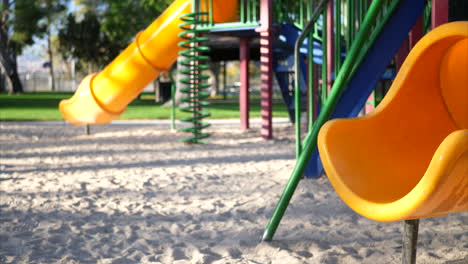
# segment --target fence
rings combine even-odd
[[[51,79],[49,73],[45,72],[24,72],[19,74],[20,80],[23,86],[24,92],[48,92],[52,91],[52,85]],[[54,74],[55,80],[55,92],[74,92],[78,87],[80,83],[84,76],[80,76],[75,78],[75,80],[72,79],[69,74],[57,72]],[[144,91],[154,91],[153,83],[144,89]]]
[[[50,76],[47,72],[28,72],[24,73],[19,74],[23,87],[24,92],[39,92],[52,91],[52,82]],[[55,73],[55,92],[71,92],[75,91],[79,83],[79,80],[73,80],[67,75],[63,73]]]
[[[24,72],[19,74],[21,83],[22,83],[24,92],[52,92],[51,78],[48,72]],[[55,74],[55,92],[75,92],[83,78],[81,75],[74,80],[68,74],[57,72]],[[227,78],[227,83],[225,87],[222,82],[218,84],[219,86],[219,95],[231,97],[230,98],[239,96],[239,83],[238,76]],[[260,82],[259,75],[252,74],[251,79],[251,95],[254,97],[260,95]],[[281,93],[278,85],[275,79],[273,87],[274,99],[281,99]],[[155,83],[152,83],[143,90],[146,92],[155,92]],[[222,75],[219,81],[222,81]],[[292,82],[290,88],[292,91]],[[214,86],[212,86],[213,90]]]

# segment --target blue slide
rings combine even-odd
[[[301,30],[292,24],[284,22],[280,24],[279,31],[279,40],[285,44],[283,47],[278,47],[274,49],[274,56],[273,65],[276,78],[282,94],[283,99],[287,107],[291,122],[295,122],[294,118],[295,118],[294,112],[295,107],[294,102],[294,91],[290,90],[290,87],[294,87],[294,79],[290,77],[294,72],[294,46],[301,33]],[[308,56],[308,38],[302,44],[300,51],[301,56],[300,61],[301,77],[300,82],[301,92],[305,98],[307,88],[306,79],[307,73],[306,56]],[[322,65],[322,55],[323,53],[320,40],[316,39],[313,42],[313,60],[315,64]],[[300,104],[305,106],[305,102]],[[285,45],[288,48],[284,48]]]
[[[294,91],[289,89],[293,86],[294,79],[290,77],[294,70],[294,45],[301,32],[298,28],[291,24],[287,23],[283,23],[280,25],[279,40],[284,43],[283,47],[274,48],[273,66],[276,78],[284,101],[287,107],[291,122],[295,122],[295,117],[294,113],[295,109],[294,100]],[[303,43],[303,52],[300,59],[301,77],[300,83],[302,88],[301,93],[305,94],[306,90],[306,82],[305,78],[307,71],[305,60],[306,47],[307,43]]]
[[[393,14],[382,30],[378,37],[374,43],[345,90],[341,96],[333,113],[330,119],[339,118],[349,118],[356,117],[365,104],[369,96],[379,80],[385,72],[387,67],[394,57],[403,42],[408,36],[409,33],[424,9],[425,4],[425,0],[401,0]],[[317,149],[315,149],[309,162],[305,170],[305,177],[310,178],[317,178],[321,176],[323,169]]]

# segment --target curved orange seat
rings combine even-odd
[[[468,210],[468,22],[452,22],[436,28],[421,39],[408,56],[386,97],[375,111],[365,116],[353,119],[338,119],[327,122],[321,129],[318,139],[319,149],[325,170],[338,195],[354,210],[365,217],[380,221],[393,221],[445,215],[449,213]]]

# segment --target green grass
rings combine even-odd
[[[28,93],[17,95],[0,94],[0,121],[40,121],[63,120],[58,108],[59,101],[65,99],[72,97],[72,93]],[[137,119],[170,119],[171,107],[163,107],[159,104],[154,102],[153,97],[149,94],[144,94],[141,99],[137,99],[130,104],[125,112],[120,118],[124,120]],[[211,106],[207,109],[211,114],[211,119],[239,118],[239,108],[238,103],[234,100],[225,101],[219,100],[211,100]],[[273,117],[288,117],[285,105],[281,102],[275,102],[273,108]],[[258,100],[251,100],[250,113],[250,117],[260,117],[260,104]],[[184,116],[178,109],[176,113],[177,118]]]

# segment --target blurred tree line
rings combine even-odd
[[[78,71],[89,72],[102,67],[108,63],[122,51],[132,40],[138,31],[142,30],[165,10],[173,0],[134,0],[130,1],[114,0],[0,0],[0,70],[6,79],[11,92],[19,93],[23,90],[18,73],[17,57],[23,53],[25,47],[32,45],[41,40],[46,40],[48,62],[47,66],[52,80],[52,89],[54,89],[54,58],[60,57],[65,61],[74,61]],[[67,10],[72,1],[76,8],[72,10]]]

